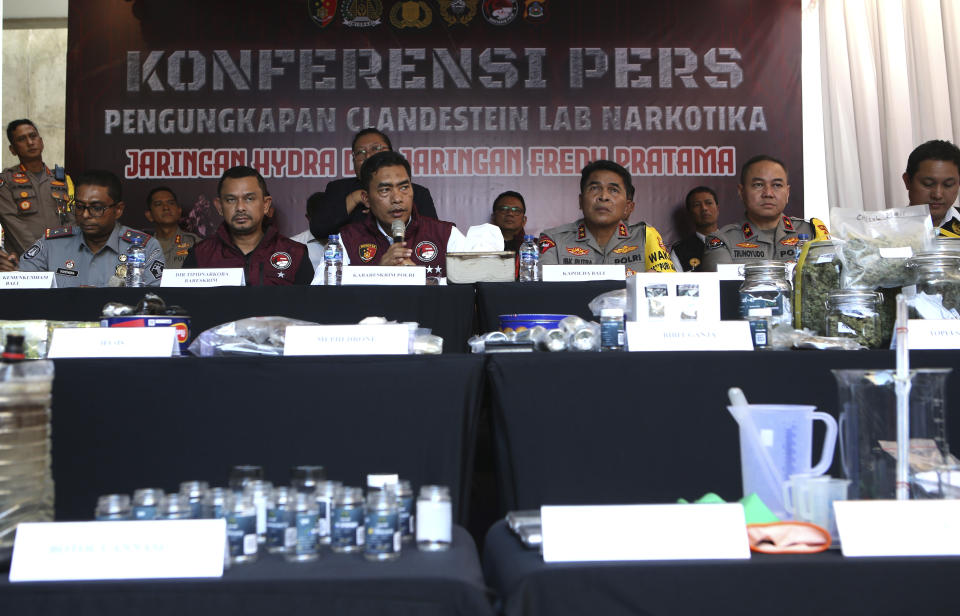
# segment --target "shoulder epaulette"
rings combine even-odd
[[[132,229],[127,229],[119,238],[129,243],[133,242],[134,238],[140,238],[145,245],[149,239],[152,239],[150,235],[146,233]]]
[[[65,237],[70,237],[75,235],[74,227],[70,226],[60,226],[46,229],[44,237],[47,239],[55,239]]]

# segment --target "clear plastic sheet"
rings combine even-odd
[[[627,299],[627,293],[626,289],[619,289],[617,290],[609,291],[599,295],[594,298],[589,302],[588,306],[594,316],[599,317],[603,309],[610,308],[620,309],[624,311],[624,314],[628,314]]]
[[[222,324],[203,332],[190,344],[189,351],[194,355],[203,357],[231,355],[271,355],[278,356],[283,354],[286,328],[292,325],[308,326],[320,324],[280,316],[249,317],[247,318]]]

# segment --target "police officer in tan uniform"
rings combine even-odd
[[[62,167],[57,166],[52,170],[42,162],[43,140],[34,124],[29,119],[19,119],[9,123],[7,130],[10,152],[19,158],[20,163],[4,170],[0,176],[0,224],[3,228],[5,258],[0,260],[0,271],[5,270],[2,261],[16,263],[13,255],[18,256],[44,234],[45,229],[70,224],[74,220],[68,208],[73,194],[72,183]]]
[[[630,225],[627,221],[634,207],[633,199],[634,191],[630,174],[619,164],[606,160],[599,160],[589,164],[582,170],[580,188],[580,208],[584,217],[574,222],[546,230],[540,235],[541,263],[546,265],[609,264],[625,264],[628,275],[646,271],[675,272],[672,262],[658,231],[642,222]]]
[[[785,216],[783,212],[789,200],[788,172],[784,164],[775,158],[765,155],[758,155],[747,161],[742,168],[738,191],[745,206],[745,218],[721,228],[706,238],[702,271],[716,271],[718,264],[731,263],[746,263],[763,260],[789,261],[797,259],[797,246],[800,234],[807,234],[811,240],[830,238],[825,224],[815,218],[808,222],[802,219]]]
[[[160,244],[163,250],[166,268],[181,268],[191,247],[204,238],[180,228],[179,222],[183,213],[176,196],[170,188],[163,186],[152,188],[147,197],[147,208],[145,213],[146,219],[155,225],[154,237]]]
[[[47,271],[56,273],[57,288],[87,286],[121,286],[126,272],[127,250],[136,238],[143,241],[146,256],[144,280],[146,286],[159,286],[164,268],[163,254],[159,243],[149,235],[119,224],[116,220],[124,213],[120,182],[116,175],[107,171],[88,171],[78,177],[75,207],[77,225],[57,227],[45,230],[44,235],[25,251],[19,263],[20,271],[34,272]]]

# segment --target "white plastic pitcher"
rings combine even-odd
[[[795,474],[820,475],[826,472],[832,463],[837,436],[837,421],[827,413],[815,411],[816,407],[807,405],[760,405],[752,404],[744,407],[727,406],[728,410],[739,423],[742,476],[744,495],[756,493],[776,516],[785,517],[787,512],[783,500],[783,483]],[[811,462],[813,423],[816,419],[826,423],[826,433],[820,460],[814,467]]]

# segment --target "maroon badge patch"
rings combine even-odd
[[[745,239],[750,238],[754,234],[751,227],[748,223],[744,223],[742,227],[742,232]]]
[[[359,255],[362,261],[365,263],[369,262],[374,259],[377,253],[377,248],[376,244],[367,243],[359,245]]]
[[[557,247],[556,246],[555,242],[546,235],[541,235],[539,241],[541,254],[546,253],[549,249]]]
[[[290,254],[282,251],[279,251],[272,254],[269,260],[270,264],[275,268],[279,270],[287,270],[292,264],[292,258]]]
[[[577,232],[577,238],[578,240],[587,238],[586,237],[586,230],[584,225],[580,224],[578,227]]]
[[[629,231],[627,227],[624,223],[621,222],[618,227],[618,231],[619,237],[623,238],[625,237],[629,237]]]
[[[720,248],[726,246],[722,239],[716,237],[712,237],[707,243],[707,247],[711,249],[715,249]]]
[[[438,255],[438,250],[436,245],[429,241],[422,241],[416,245],[414,252],[420,261],[425,262],[433,261]]]
[[[336,0],[308,0],[308,10],[311,20],[317,25],[321,27],[326,27],[334,20],[337,8],[337,4]]]
[[[793,231],[794,229],[792,222],[787,216],[783,216],[783,219],[784,229],[788,231]]]
[[[65,263],[65,267],[70,269],[74,269],[75,267],[75,262],[72,260],[66,260]]]

